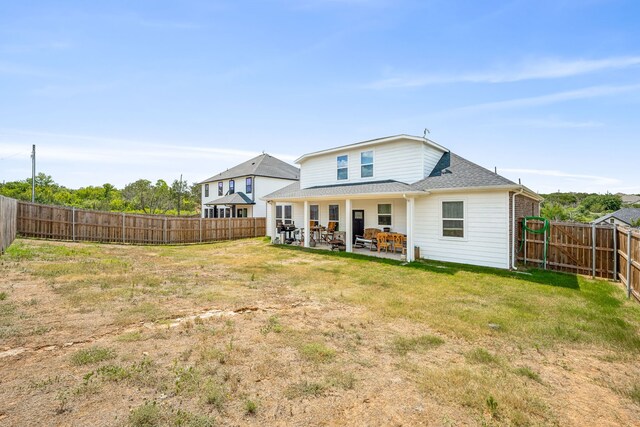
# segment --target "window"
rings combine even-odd
[[[339,229],[338,225],[339,223],[339,205],[329,205],[329,221],[331,222],[335,222],[336,224],[335,230],[338,231]]]
[[[378,225],[385,226],[391,226],[392,222],[392,204],[378,204]]]
[[[229,194],[234,194],[235,192],[235,181],[233,180],[229,180]]]
[[[253,181],[252,177],[247,177],[246,180],[246,194],[250,194],[252,193]]]
[[[319,222],[319,206],[317,205],[310,205],[310,224],[314,226],[318,226]]]
[[[209,218],[209,209],[204,209],[204,218]]]
[[[348,178],[348,155],[337,156],[337,180],[347,180]]]
[[[464,238],[464,203],[461,201],[448,201],[446,202],[442,202],[442,225],[443,229],[442,234],[445,237],[449,237]]]
[[[209,197],[209,184],[205,184],[204,187],[204,195],[205,197]]]
[[[214,218],[218,217],[216,215],[217,213],[216,208],[210,208],[209,211],[209,218]]]
[[[361,153],[361,178],[373,177],[373,151],[366,151]]]
[[[277,205],[276,208],[276,222],[279,222],[283,224],[292,224],[292,205]]]
[[[218,182],[218,196],[223,196],[223,182]]]
[[[238,208],[236,212],[236,217],[241,218],[247,218],[248,216],[248,209],[246,208]]]

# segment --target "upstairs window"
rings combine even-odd
[[[378,204],[378,225],[383,226],[392,226],[392,204]]]
[[[234,180],[230,180],[229,183],[229,194],[234,194],[235,192],[235,182]]]
[[[373,177],[373,151],[366,151],[361,153],[361,178]]]
[[[204,187],[204,197],[209,197],[209,184],[205,184]]]
[[[463,201],[447,201],[442,203],[442,236],[447,237],[464,238],[464,205]]]
[[[223,182],[218,182],[218,196],[223,196]]]
[[[347,180],[348,178],[348,155],[337,156],[337,180]]]
[[[253,189],[252,190],[253,185],[253,181],[252,177],[248,177],[247,179],[246,177],[246,194],[251,194]]]

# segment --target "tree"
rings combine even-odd
[[[545,203],[541,209],[541,216],[550,220],[555,220],[557,221],[569,219],[569,215],[566,209],[558,203]]]
[[[171,195],[170,188],[164,180],[158,180],[154,186],[150,181],[145,179],[141,179],[132,183],[126,185],[122,192],[123,199],[126,201],[130,208],[151,214],[164,213],[171,208]]]
[[[600,213],[605,212],[610,212],[615,211],[620,209],[622,205],[622,200],[620,196],[608,193],[603,195],[595,194],[590,195],[585,198],[581,203],[588,211]]]
[[[184,205],[185,199],[188,195],[188,183],[182,179],[182,175],[179,180],[174,180],[170,188],[171,198],[178,215],[181,213],[181,209]]]

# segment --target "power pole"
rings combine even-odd
[[[36,144],[32,145],[32,152],[31,156],[32,160],[32,203],[35,203],[35,184],[36,164]]]
[[[182,199],[182,173],[180,176],[179,188],[178,209],[178,216],[180,216]]]

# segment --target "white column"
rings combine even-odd
[[[406,261],[409,262],[414,261],[414,240],[413,236],[414,230],[414,214],[415,198],[407,198],[406,200],[407,204],[406,208],[407,222],[407,246]]]
[[[275,201],[271,201],[270,203],[269,201],[270,207],[270,224],[268,224],[268,229],[270,233],[271,240],[272,244],[278,236],[277,232],[276,211],[276,203]]]
[[[304,228],[304,247],[310,247],[310,218],[309,203],[306,199],[304,202],[304,220],[303,224]]]
[[[346,252],[352,252],[352,202],[350,198],[345,201],[345,215],[346,219],[345,229],[346,237],[345,235]]]

